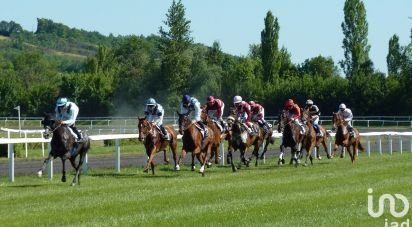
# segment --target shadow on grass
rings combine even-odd
[[[49,185],[37,184],[32,184],[28,185],[11,185],[7,187],[14,188],[35,188],[44,186],[48,186]]]

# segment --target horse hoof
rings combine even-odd
[[[210,168],[212,165],[212,163],[210,162],[207,163],[207,168]]]
[[[144,169],[143,171],[144,173],[148,173],[148,169]]]
[[[42,171],[41,170],[37,172],[38,177],[42,177]]]
[[[71,184],[72,187],[76,185],[74,182],[72,183]]]
[[[175,168],[176,171],[180,171],[180,166],[178,165],[176,165]]]
[[[66,182],[66,177],[64,175],[61,179],[62,182]]]
[[[322,160],[322,157],[320,156],[316,158],[319,160]]]
[[[200,173],[204,174],[205,170],[205,167],[203,165],[199,170]]]

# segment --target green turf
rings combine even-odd
[[[379,196],[384,193],[399,193],[405,195],[412,203],[412,153],[406,152],[402,155],[398,153],[391,155],[378,155],[375,151],[370,159],[364,153],[360,154],[357,164],[353,167],[348,158],[316,161],[313,166],[295,168],[288,165],[280,167],[274,164],[276,160],[267,160],[266,164],[256,167],[242,168],[236,173],[232,173],[230,167],[214,167],[207,169],[206,176],[202,177],[197,171],[191,172],[188,166],[184,166],[180,172],[174,172],[171,166],[157,165],[157,176],[143,173],[141,168],[122,169],[120,173],[114,173],[113,169],[90,169],[88,175],[81,178],[82,185],[73,187],[69,186],[70,182],[60,183],[58,173],[52,181],[31,176],[16,177],[15,183],[8,183],[6,177],[0,177],[0,224],[8,226],[194,226],[356,226],[384,226],[386,217],[390,221],[404,221],[411,218],[412,210],[404,218],[396,219],[389,215],[388,208],[382,217],[376,219],[369,216],[367,210],[368,187],[374,189],[375,205]],[[69,181],[74,177],[70,173]]]

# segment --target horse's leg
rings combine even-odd
[[[186,154],[187,153],[185,149],[183,147],[182,150],[181,155],[180,155],[176,166],[176,170],[180,171],[178,170],[180,170],[180,165],[183,159],[184,160],[185,160]]]
[[[336,152],[338,148],[338,146],[335,142],[332,154],[332,157],[335,157]]]
[[[280,153],[278,163],[278,165],[283,165],[285,163],[284,156],[284,150],[285,148],[283,144],[281,145],[280,146]]]
[[[256,145],[254,148],[254,152],[253,152],[255,156],[256,159],[255,164],[256,168],[258,166],[259,152],[259,151],[261,144],[260,145]]]
[[[191,166],[191,171],[194,171],[195,169],[195,151],[192,151],[192,155]]]
[[[44,160],[41,168],[37,173],[39,177],[42,177],[44,170],[45,172],[46,166],[51,158],[52,158],[52,155],[49,153],[47,158]]]
[[[76,182],[79,186],[80,184],[80,175],[82,168],[83,163],[85,158],[86,151],[82,150],[81,152],[80,150],[80,155],[78,164],[76,168],[75,167],[76,171],[76,174],[73,180],[71,185],[74,186],[76,185]],[[76,157],[74,157],[73,160],[74,163]]]
[[[205,170],[205,166],[208,162],[208,158],[210,154],[212,151],[212,144],[210,144],[207,148],[206,152],[203,156],[202,154],[204,153],[200,152],[200,156],[202,159],[203,163],[201,162],[202,163],[199,172],[203,174],[201,175],[204,176]]]
[[[229,151],[228,149],[227,159],[229,164],[230,162],[232,169],[233,172],[235,172],[237,171],[237,169],[234,164],[233,161],[233,151],[231,148]]]
[[[170,148],[172,152],[174,163],[174,167],[176,171],[177,169],[177,165],[178,167],[177,160],[176,147],[176,143],[174,143],[170,145]]]
[[[326,155],[327,153],[327,158],[330,159],[331,159],[331,156],[327,147],[326,143],[326,139],[324,137],[322,141],[323,142],[321,142],[325,151]],[[319,150],[318,148],[318,152],[319,154]]]
[[[165,164],[169,164],[169,160],[167,156],[167,153],[166,148],[163,153],[164,153],[164,162]]]
[[[150,166],[152,169],[152,173],[154,176],[154,165],[153,161],[155,157],[156,151],[155,149],[157,148],[153,147],[152,150],[149,151],[150,154],[149,159],[147,162],[146,169],[145,167],[144,172],[148,172]]]
[[[62,176],[61,180],[62,182],[66,182],[66,176],[65,163],[66,159],[65,158],[61,158],[62,162]]]

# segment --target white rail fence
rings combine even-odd
[[[10,131],[11,132],[20,132],[19,130],[2,128],[0,129],[8,132],[9,138],[0,138],[0,144],[8,144],[8,176],[10,182],[14,182],[15,178],[14,173],[15,168],[14,153],[14,144],[25,144],[26,158],[28,154],[27,145],[29,143],[42,143],[43,153],[44,156],[44,143],[47,143],[48,151],[50,150],[50,143],[51,139],[45,139],[41,136],[40,138],[28,138],[27,134],[33,133],[42,135],[43,130],[24,130],[20,131],[25,134],[25,138],[10,138]],[[371,153],[371,139],[373,136],[378,143],[379,153],[382,154],[384,147],[382,144],[382,138],[388,136],[388,148],[391,155],[393,151],[394,140],[399,142],[399,150],[402,155],[403,151],[403,141],[409,138],[410,144],[410,150],[412,153],[412,132],[400,132],[388,131],[386,132],[375,132],[359,133],[362,137],[362,141],[365,147],[365,139],[366,141],[366,150],[369,157]],[[114,163],[115,171],[119,173],[121,170],[120,159],[121,153],[120,140],[123,139],[138,138],[138,134],[108,134],[106,135],[91,135],[90,139],[95,141],[104,140],[115,140],[115,145],[114,149],[115,157]],[[50,160],[48,167],[48,175],[49,179],[53,179],[53,160]],[[223,142],[220,147],[220,151],[222,159],[222,166],[225,162],[224,160],[225,154]],[[276,138],[281,138],[282,134],[274,130],[273,137]],[[329,139],[329,151],[332,151],[332,139]],[[86,154],[84,166],[88,167],[88,158]],[[333,138],[336,133],[330,133]],[[178,139],[181,139],[181,135],[178,135]]]

